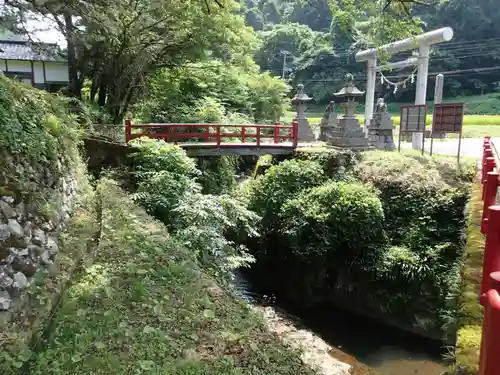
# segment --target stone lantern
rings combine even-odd
[[[360,91],[354,86],[352,74],[347,74],[344,87],[334,95],[342,100],[340,106],[344,109],[345,113],[342,118],[339,119],[337,128],[333,131],[329,137],[328,142],[337,147],[354,148],[369,148],[368,140],[355,114],[356,108],[356,99],[364,95],[364,92]]]
[[[352,74],[348,73],[346,76],[345,83],[344,87],[338,92],[333,95],[337,97],[346,100],[339,105],[345,110],[344,118],[350,118],[348,119],[356,118],[355,114],[356,108],[356,99],[364,95],[364,92],[359,90],[354,86]]]
[[[296,111],[298,124],[298,142],[305,142],[314,141],[315,139],[312,129],[305,114],[307,107],[307,103],[312,100],[304,91],[304,85],[300,84],[297,87],[297,91],[296,95],[292,98],[291,102],[294,107]]]

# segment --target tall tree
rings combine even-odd
[[[215,0],[208,2],[204,0],[92,0],[88,1],[70,0],[10,0],[10,9],[16,9],[21,17],[30,12],[50,17],[66,39],[69,71],[69,88],[71,95],[81,98],[83,83],[88,79],[91,83],[90,98],[106,107],[115,122],[120,121],[130,105],[137,97],[151,73],[162,67],[169,66],[177,66],[183,63],[202,59],[222,57],[228,54],[233,55],[245,54],[253,48],[256,41],[252,30],[245,26],[243,18],[235,14],[238,5],[231,0]]]

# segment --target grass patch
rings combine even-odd
[[[52,333],[29,374],[115,375],[144,374],[187,374],[194,375],[233,374],[314,374],[312,370],[300,361],[299,353],[282,343],[277,336],[268,332],[259,316],[248,307],[224,291],[205,275],[193,261],[191,255],[179,246],[162,224],[149,216],[129,199],[111,180],[101,182],[103,228],[100,245],[94,263],[84,268],[64,295],[61,305],[55,316]]]
[[[483,316],[483,309],[479,302],[479,297],[482,274],[483,255],[484,245],[484,237],[480,232],[480,225],[482,213],[481,184],[475,183],[472,189],[472,195],[470,203],[468,237],[465,258],[465,262],[463,274],[463,283],[460,301],[461,307],[459,314],[458,328],[458,335],[456,349],[456,368],[465,371],[469,374],[476,374],[478,370]]]
[[[500,115],[464,115],[464,126],[500,126]],[[309,113],[307,116],[309,123],[314,124],[319,124],[323,116],[323,113]],[[394,112],[396,113],[391,113],[391,117],[395,125],[398,126],[400,125],[400,116],[399,112]],[[288,122],[292,121],[296,113],[290,112],[283,116],[282,121]],[[426,123],[428,128],[430,128],[432,124],[433,118],[432,114],[428,114],[426,118]],[[360,124],[364,124],[364,116],[360,114],[356,116],[360,120]],[[338,112],[338,119],[343,115]]]
[[[447,103],[456,102],[464,102],[465,106],[465,115],[500,115],[500,93],[490,93],[485,95],[465,96],[461,96],[453,98],[444,98],[443,102]],[[401,105],[409,105],[414,103],[409,103],[387,102],[388,110],[391,113],[399,113]],[[310,112],[323,113],[328,103],[320,104],[311,103],[308,107]],[[364,103],[357,103],[356,113],[364,113]],[[430,112],[432,112],[434,105],[434,101],[427,101],[427,107]]]
[[[28,290],[21,305],[16,307],[23,313],[13,312],[11,319],[1,319],[0,326],[0,374],[13,374],[32,358],[34,351],[42,340],[43,332],[49,324],[51,316],[65,287],[66,287],[82,257],[88,254],[93,245],[92,241],[98,229],[98,220],[94,202],[95,197],[92,191],[87,191],[75,205],[70,223],[67,228],[61,234],[60,244],[56,262],[50,269],[42,270],[35,277],[35,281]],[[7,315],[1,315],[0,318],[7,318]],[[20,373],[27,373],[20,369]]]
[[[462,138],[481,138],[487,135],[494,137],[500,137],[500,115],[466,115],[464,118],[464,125],[462,134]],[[319,134],[319,125],[323,114],[317,113],[311,113],[308,117],[309,122],[313,128],[315,134]],[[400,130],[399,129],[400,118],[398,113],[391,114],[395,127],[393,134],[396,138]],[[294,119],[294,114],[290,112],[280,120],[283,122],[290,122]],[[427,115],[427,129],[431,129],[432,123],[432,115]],[[458,134],[451,133],[447,134],[447,138],[458,138]],[[358,115],[361,126],[364,121],[364,116]],[[442,140],[436,139],[434,141],[440,141]]]

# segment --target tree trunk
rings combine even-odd
[[[104,107],[106,104],[107,90],[107,86],[105,82],[101,82],[99,86],[98,99],[98,105],[102,107]]]
[[[78,72],[78,64],[76,52],[76,46],[74,38],[74,27],[72,18],[70,12],[64,11],[64,19],[66,30],[67,49],[68,59],[69,88],[70,95],[77,97],[75,98],[81,99],[81,85],[79,81]]]

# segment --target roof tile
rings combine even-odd
[[[49,50],[54,48],[50,45],[45,47],[40,48],[31,44],[27,43],[25,44],[0,42],[0,59],[11,60],[41,61],[61,61],[61,58],[53,51]]]

